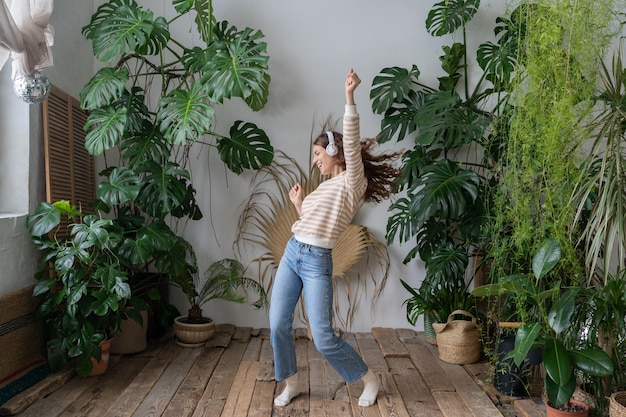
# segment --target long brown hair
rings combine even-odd
[[[389,198],[396,190],[396,179],[402,175],[400,170],[395,167],[393,163],[396,160],[402,155],[401,151],[386,153],[375,154],[370,151],[377,143],[376,138],[365,138],[360,140],[361,148],[361,154],[364,167],[365,175],[367,179],[367,187],[364,197],[364,201],[378,203],[385,199]],[[345,160],[343,150],[343,134],[333,131],[334,143],[338,151],[334,158],[338,158],[345,170]],[[313,143],[324,148],[328,145],[329,141],[325,132],[317,137]]]

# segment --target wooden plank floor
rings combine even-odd
[[[377,404],[364,409],[357,404],[363,385],[359,382],[348,386],[319,354],[303,329],[296,330],[296,345],[299,368],[298,372],[301,394],[285,407],[273,407],[273,398],[283,387],[274,381],[272,350],[266,329],[236,328],[230,325],[220,325],[216,334],[206,347],[192,348],[179,347],[171,338],[151,345],[145,352],[133,355],[113,355],[108,372],[102,376],[83,378],[75,376],[48,395],[38,399],[17,416],[24,417],[112,416],[119,417],[262,417],[276,416],[347,417],[469,417],[532,416],[532,410],[525,413],[492,395],[481,381],[486,369],[478,363],[469,368],[440,361],[436,347],[429,344],[421,334],[407,329],[374,328],[371,333],[347,333],[342,336],[360,352],[369,366],[377,375],[381,383]]]

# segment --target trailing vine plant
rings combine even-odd
[[[503,164],[504,168],[496,195],[490,256],[493,260],[492,277],[529,272],[529,259],[545,239],[554,238],[562,248],[561,261],[551,273],[552,279],[543,280],[544,289],[559,285],[579,285],[585,282],[581,251],[577,245],[581,224],[575,221],[577,208],[571,203],[572,193],[579,177],[582,160],[581,146],[588,138],[584,127],[594,105],[593,94],[602,59],[613,34],[610,26],[614,0],[597,1],[593,0],[541,0],[528,3],[527,12],[519,23],[526,28],[526,36],[520,44],[518,66],[513,81],[513,103],[515,111],[510,123],[509,140]],[[528,310],[519,306],[517,311],[523,316]]]

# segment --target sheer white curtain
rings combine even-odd
[[[13,61],[12,76],[14,80],[17,76],[30,74],[37,70],[43,69],[53,65],[52,53],[50,48],[53,44],[54,36],[54,28],[48,23],[53,7],[53,0],[0,0],[0,70],[11,56]]]

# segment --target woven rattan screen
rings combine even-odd
[[[46,185],[47,201],[52,202],[60,200],[68,200],[86,214],[93,211],[89,205],[95,198],[95,187],[94,160],[84,147],[84,141],[86,134],[83,129],[88,113],[80,108],[79,101],[57,88],[53,86],[49,98],[44,102],[43,109]]]

